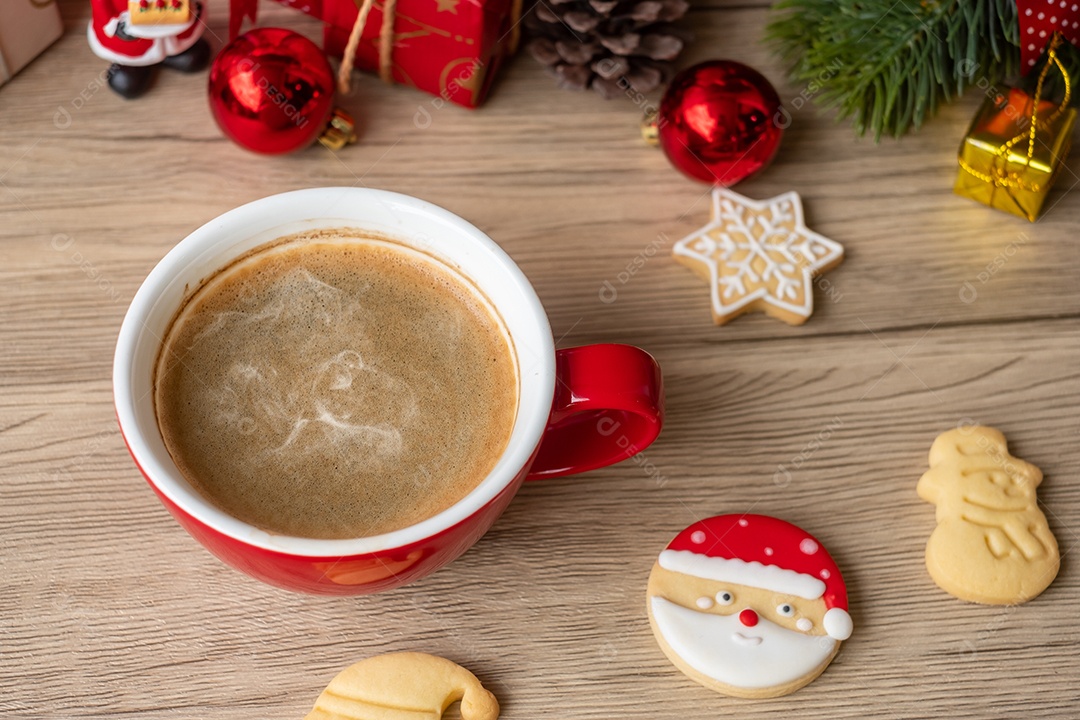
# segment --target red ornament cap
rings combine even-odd
[[[827,610],[824,622],[826,632],[837,640],[847,639],[851,633],[846,586],[834,560],[814,537],[791,523],[767,516],[748,514],[731,514],[712,517],[698,522],[681,531],[660,555],[659,562],[665,569],[708,579],[735,583],[811,599],[823,598]]]

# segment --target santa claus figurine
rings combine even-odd
[[[191,8],[188,0],[91,0],[92,16],[88,29],[88,40],[93,53],[111,63],[107,77],[109,86],[124,98],[135,98],[145,93],[149,88],[157,67],[161,65],[187,73],[200,71],[206,67],[210,58],[210,47],[202,35],[205,27],[201,3]]]
[[[758,698],[783,696],[805,686],[823,672],[852,631],[844,582],[834,561],[816,539],[790,523],[760,515],[722,515],[703,520],[685,529],[661,552],[649,578],[647,597],[649,619],[660,646],[671,662],[692,679],[719,692],[738,697]]]

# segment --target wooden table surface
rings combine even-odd
[[[334,156],[320,147],[282,159],[254,156],[223,139],[208,113],[203,78],[164,72],[148,97],[127,103],[102,86],[104,66],[86,47],[87,4],[68,0],[63,38],[0,92],[0,718],[301,718],[339,668],[376,653],[412,649],[448,656],[473,670],[500,697],[506,718],[1067,717],[1080,697],[1080,573],[1070,551],[1080,539],[1078,404],[1080,400],[1079,156],[1061,176],[1045,217],[1034,225],[952,195],[956,147],[980,99],[975,91],[914,136],[875,145],[807,104],[796,111],[775,164],[738,190],[758,199],[794,189],[803,195],[809,227],[846,245],[848,257],[817,291],[814,317],[797,329],[759,314],[713,327],[704,283],[669,257],[671,243],[707,221],[707,190],[681,176],[637,137],[640,109],[633,101],[559,91],[527,55],[512,61],[481,111],[438,106],[430,96],[363,76],[342,104],[361,118],[363,142]],[[219,563],[174,523],[144,483],[119,438],[111,402],[110,370],[115,337],[127,304],[153,265],[184,235],[229,208],[276,192],[325,185],[361,185],[413,194],[449,208],[486,230],[518,262],[545,302],[559,347],[606,341],[635,343],[657,356],[667,383],[668,424],[643,461],[526,486],[490,532],[460,560],[425,580],[380,596],[347,599],[304,596],[267,587]],[[855,632],[822,678],[790,697],[764,701],[731,700],[693,684],[666,661],[648,629],[643,590],[653,559],[675,533],[701,516],[744,511],[778,515],[819,536],[847,576]],[[1002,428],[1015,452],[1046,472],[1039,496],[1064,555],[1060,576],[1040,598],[1019,607],[984,607],[957,601],[934,586],[922,562],[935,511],[914,494],[933,437],[967,419]],[[762,39],[768,4],[709,1],[689,13],[698,38],[683,61],[729,56],[762,69],[789,105],[807,89],[791,85]],[[318,25],[296,12],[265,4],[262,21],[318,35]],[[217,2],[210,34],[225,36],[225,4]],[[618,290],[615,302],[600,301],[605,280]],[[432,117],[428,128],[412,122],[421,107]]]

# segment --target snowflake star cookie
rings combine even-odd
[[[650,623],[662,651],[677,668],[700,684],[727,695],[748,698],[778,697],[796,691],[822,674],[852,631],[845,584],[835,562],[815,538],[792,524],[765,515],[720,515],[692,524],[673,539],[655,563],[648,582],[647,604]]]
[[[673,257],[710,283],[713,315],[716,324],[721,325],[746,312],[760,310],[793,325],[803,324],[813,312],[813,277],[832,269],[842,262],[844,253],[841,245],[810,230],[804,225],[801,200],[796,192],[787,192],[766,201],[755,201],[724,188],[714,188],[712,195],[712,221],[673,246]]]

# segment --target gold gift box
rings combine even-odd
[[[1038,103],[1035,143],[1030,145],[1029,135],[1034,109],[1032,97],[1022,90],[1010,88],[1007,95],[988,96],[973,121],[959,149],[959,171],[953,192],[994,208],[1018,215],[1034,222],[1039,215],[1050,188],[1068,156],[1076,113],[1075,109],[1068,107],[1054,117],[1059,104],[1043,100]]]

